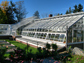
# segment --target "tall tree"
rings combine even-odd
[[[83,7],[80,3],[78,6],[78,12],[84,11],[83,10],[82,11]]]
[[[12,3],[12,1],[10,1],[10,5],[11,4],[7,9],[6,13],[8,20],[7,20],[9,24],[11,24],[15,23],[15,15],[14,17],[15,13],[16,8],[15,10],[15,4]]]
[[[70,9],[66,11],[66,14],[71,14],[72,10],[71,11],[71,7],[68,8]]]
[[[37,10],[33,15],[33,16],[37,16],[37,18],[40,18],[39,12]]]
[[[78,12],[78,8],[76,4],[74,7],[75,9],[73,10],[73,14],[74,13]]]
[[[83,7],[80,3],[77,7],[77,5],[74,6],[75,10],[74,8],[73,13],[78,12],[84,11],[83,10],[82,11]]]
[[[0,10],[0,14],[1,14],[0,16],[3,16],[1,17],[1,22],[0,22],[1,24],[12,24],[15,23],[15,13],[16,13],[15,5],[12,3],[12,1],[10,1],[10,5],[9,5],[9,2],[7,0],[6,1],[2,1],[2,3],[1,3],[1,8],[0,8],[1,10]],[[2,13],[1,12],[2,12]],[[4,17],[3,17],[4,16]]]
[[[0,9],[0,24],[8,24],[6,23],[7,21],[7,17],[5,13],[4,14],[1,8]]]
[[[9,2],[6,0],[5,0],[1,2],[1,6],[0,7],[4,14],[5,13],[7,12],[5,11],[8,6],[9,6]]]
[[[69,14],[68,10],[67,9],[66,14]]]
[[[24,18],[25,18],[27,14],[26,10],[24,6],[24,1],[18,1],[17,3],[16,1],[16,6],[18,13],[16,17],[17,17],[18,22],[19,22]]]

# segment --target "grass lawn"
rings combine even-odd
[[[6,40],[6,41],[22,49],[26,49],[24,48],[28,46],[27,45],[19,42],[7,39]],[[34,55],[37,51],[37,49],[33,47],[30,46],[28,50],[29,52],[31,48],[32,49],[32,53],[34,53]]]
[[[9,57],[10,54],[7,53],[3,56],[5,57]]]

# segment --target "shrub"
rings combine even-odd
[[[11,52],[9,56],[9,57],[13,62],[23,60],[27,59],[26,58],[26,54],[25,50],[19,49],[15,50],[13,51],[15,52]]]
[[[54,48],[55,52],[57,49],[57,45],[55,44],[51,44],[53,50]]]
[[[39,52],[40,54],[42,50],[41,51],[41,47],[39,47],[37,49]]]
[[[47,43],[46,42],[46,46],[47,50],[49,50],[51,45]]]
[[[4,61],[6,57],[4,57],[5,54],[7,50],[6,48],[2,48],[1,50],[0,48],[0,62],[3,63],[4,63]]]

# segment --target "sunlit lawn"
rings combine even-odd
[[[28,46],[27,45],[16,41],[6,39],[6,41],[16,46],[17,47],[21,48],[22,49],[26,49],[24,48]],[[36,53],[37,51],[37,49],[35,48],[30,46],[28,50],[29,52],[31,48],[32,49],[32,53]],[[27,49],[26,50],[27,52]]]
[[[24,48],[28,46],[27,45],[19,42],[7,39],[5,39],[6,41],[16,46],[17,47],[21,48],[22,49],[26,50],[27,53],[27,49]],[[32,49],[32,53],[35,54],[37,52],[37,48],[36,48],[29,46],[28,51],[29,53],[30,49]],[[9,53],[7,53],[3,56],[8,57],[9,57]],[[4,39],[3,38],[3,40],[4,40]]]

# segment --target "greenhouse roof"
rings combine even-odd
[[[38,17],[29,17],[31,18],[26,18],[21,20],[21,21],[17,23],[12,25],[13,30],[14,29],[17,29],[18,28],[31,22]]]
[[[31,24],[24,28],[25,29],[45,29],[55,31],[66,31],[66,26],[70,27],[71,26],[76,22],[80,20],[83,16],[84,12],[80,12],[80,13],[71,14],[58,16],[47,18],[35,20],[34,23]]]

